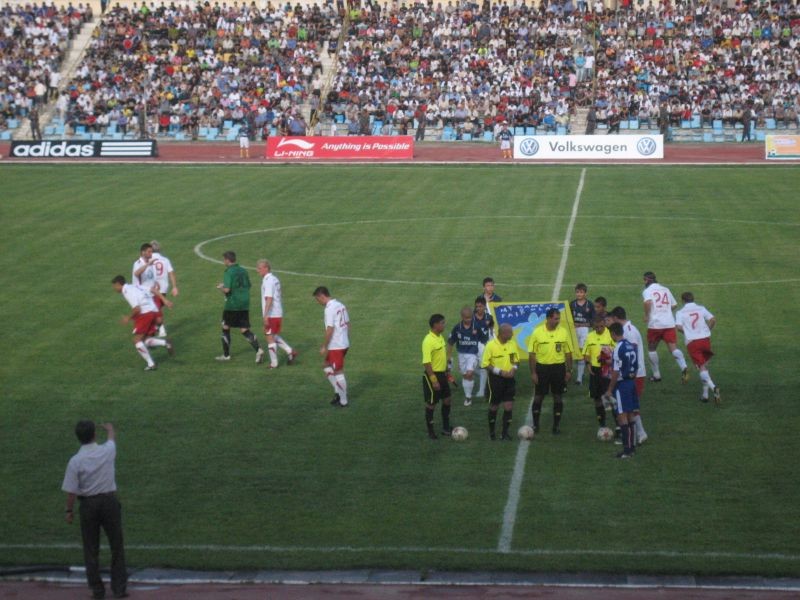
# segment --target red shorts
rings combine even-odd
[[[147,313],[141,313],[135,317],[135,321],[134,334],[139,335],[153,335],[157,329],[156,321],[159,314],[156,312],[149,312]]]
[[[268,317],[267,321],[267,325],[265,325],[264,329],[265,335],[278,335],[281,331],[282,317]]]
[[[645,385],[645,377],[637,377],[635,380],[635,387],[638,398],[641,400]]]
[[[689,354],[692,360],[697,367],[700,367],[704,365],[712,358],[714,354],[711,349],[710,338],[696,339],[688,343],[687,348]]]
[[[328,350],[325,359],[325,363],[337,372],[343,370],[345,357],[348,350],[347,348],[343,349]]]
[[[163,309],[164,303],[159,295],[154,295],[153,298],[154,303],[158,310],[158,314],[159,316],[163,316]]]
[[[656,344],[662,340],[668,343],[677,343],[676,329],[673,326],[672,328],[662,329],[647,329],[647,340],[649,344]]]

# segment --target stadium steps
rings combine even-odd
[[[69,50],[62,64],[60,72],[62,77],[59,92],[67,88],[83,58],[95,28],[99,23],[98,17],[93,17],[91,21],[84,23],[79,33],[71,42]],[[40,111],[40,129],[44,135],[45,126],[49,126],[55,114],[55,101],[49,101]],[[31,133],[30,122],[26,119],[16,136],[17,139],[31,139]]]
[[[585,134],[588,119],[589,107],[577,107],[570,121],[570,132],[574,135],[581,135]]]
[[[332,77],[335,77],[338,69],[338,61],[336,56],[329,56],[326,47],[327,41],[320,50],[320,62],[322,66],[322,76],[324,81],[330,81]],[[307,123],[311,126],[311,110],[309,102],[305,102],[300,107],[300,111]],[[325,102],[321,99],[320,108]]]

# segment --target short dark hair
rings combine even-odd
[[[476,297],[475,304],[480,304],[484,306],[486,306],[486,301],[484,297],[482,296]]]
[[[432,329],[434,325],[435,325],[445,320],[445,317],[441,314],[432,314],[429,320],[429,325]]]
[[[494,279],[491,277],[485,277],[483,280],[483,285],[485,285],[487,283],[494,283]]]
[[[323,286],[318,286],[311,295],[315,297],[323,295],[328,297],[332,296],[331,295],[327,287]]]
[[[649,282],[653,283],[657,281],[655,273],[651,271],[648,271],[643,274],[643,278]]]
[[[556,307],[552,307],[546,311],[546,318],[548,319],[555,314],[560,314],[560,310]]]
[[[605,325],[606,320],[605,317],[601,316],[595,316],[592,321],[593,325],[597,326],[598,325]]]
[[[681,298],[684,303],[694,302],[694,296],[692,292],[682,292]]]
[[[143,243],[140,247],[140,252],[142,252],[153,247],[151,243]]]
[[[116,275],[111,281],[112,284],[118,284],[125,285],[126,281],[124,276],[122,275]]]
[[[91,443],[95,438],[95,423],[90,420],[80,420],[75,427],[75,434],[82,445]]]
[[[588,290],[587,285],[583,283],[580,283],[576,284],[574,290],[575,288],[575,291],[581,290],[579,291],[587,292]]]
[[[607,307],[607,300],[604,296],[599,296],[594,299],[595,303],[599,304],[604,307]]]
[[[623,326],[619,323],[614,323],[610,324],[608,328],[610,333],[614,336],[623,336],[624,334]]]
[[[233,251],[227,251],[223,253],[223,258],[233,263],[237,262],[236,261],[236,253]]]
[[[612,317],[624,320],[627,320],[626,310],[621,306],[617,306],[612,309],[611,313],[610,313]]]

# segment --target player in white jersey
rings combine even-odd
[[[701,402],[709,402],[709,390],[713,390],[715,404],[721,404],[721,395],[719,387],[714,384],[708,370],[708,363],[714,354],[711,349],[711,331],[716,324],[716,318],[703,306],[695,303],[693,294],[685,291],[681,296],[684,305],[675,315],[677,329],[683,332],[689,355],[699,371],[702,384]]]
[[[677,336],[675,326],[675,321],[672,311],[677,304],[670,290],[657,282],[655,273],[649,271],[643,274],[645,288],[642,293],[644,308],[645,321],[647,325],[647,336],[649,356],[652,368],[652,374],[651,381],[657,382],[661,381],[661,376],[657,348],[660,341],[665,341],[671,354],[675,359],[682,373],[681,380],[684,384],[688,379],[688,370],[686,361],[682,352],[677,347]]]
[[[130,314],[123,317],[122,324],[128,324],[132,319],[135,323],[134,332],[134,344],[137,351],[147,364],[146,371],[156,370],[156,365],[151,356],[148,347],[165,347],[170,354],[175,354],[171,342],[167,339],[160,339],[153,337],[156,331],[156,323],[158,311],[152,296],[138,286],[126,283],[125,278],[120,274],[111,280],[115,290],[121,293],[132,309]]]
[[[636,391],[640,402],[640,406],[645,385],[646,371],[644,356],[644,343],[640,332],[627,317],[625,309],[620,306],[616,306],[609,314],[611,322],[615,322],[621,324],[623,329],[623,339],[629,341],[636,347],[637,355],[637,369],[635,383]],[[637,445],[644,443],[648,438],[641,419],[640,410],[636,410],[633,414],[631,421],[634,425]]]
[[[158,241],[154,240],[150,242],[152,249],[152,268],[155,274],[155,279],[161,294],[166,295],[170,292],[173,297],[177,297],[179,294],[176,275],[172,265],[171,261],[160,253],[161,248]],[[158,334],[161,338],[166,336],[166,330],[163,321],[163,311],[162,314],[162,321],[160,325]]]
[[[319,352],[324,356],[324,365],[323,372],[335,391],[331,404],[338,407],[344,407],[348,405],[347,388],[344,372],[344,360],[349,347],[349,317],[347,309],[341,302],[332,298],[328,289],[322,285],[314,290],[313,295],[317,302],[324,307],[325,338]]]
[[[265,259],[258,259],[257,264],[257,271],[262,276],[261,295],[261,301],[264,330],[267,341],[270,360],[270,368],[278,368],[277,348],[280,347],[288,356],[287,364],[292,365],[297,354],[280,335],[282,327],[283,310],[282,303],[282,290],[280,281],[271,271],[271,263]]]
[[[155,261],[153,247],[150,243],[143,243],[140,248],[140,256],[133,264],[131,282],[149,294],[153,294],[153,290],[157,288],[156,270],[154,266]],[[155,294],[154,301],[158,310],[157,327],[160,329],[163,325],[163,311],[162,313],[163,302],[161,296]],[[161,336],[165,336],[166,332]]]

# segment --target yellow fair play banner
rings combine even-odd
[[[512,325],[514,332],[513,338],[518,346],[520,358],[528,358],[527,348],[530,337],[536,328],[543,325],[547,311],[552,308],[557,308],[561,315],[560,327],[564,327],[568,330],[572,351],[573,359],[577,359],[581,356],[571,312],[568,302],[562,301],[554,302],[491,302],[489,306],[495,320],[495,336],[500,325],[507,323]]]
[[[800,136],[782,135],[767,135],[765,138],[765,147],[766,159],[771,160],[796,160],[800,159]]]

